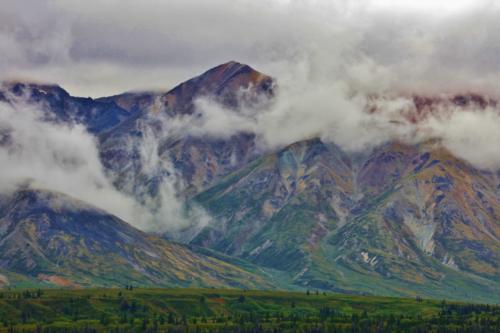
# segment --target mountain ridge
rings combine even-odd
[[[260,277],[216,258],[194,253],[185,246],[166,241],[138,230],[118,218],[88,204],[60,193],[26,188],[3,198],[0,213],[0,261],[2,268],[14,273],[22,275],[41,284],[70,287],[98,285],[119,287],[128,284],[158,286],[172,286],[177,285],[193,286],[250,287],[261,286],[273,287]]]
[[[195,115],[194,101],[201,96],[212,99],[235,113],[243,103],[250,103],[261,98],[273,99],[276,81],[244,64],[230,62],[213,68],[165,92],[126,93],[94,100],[112,106],[125,116],[111,125],[94,130],[103,166],[118,190],[142,200],[154,199],[161,195],[161,186],[173,173],[181,184],[179,198],[203,207],[212,217],[211,222],[185,241],[194,252],[204,253],[259,270],[263,285],[291,288],[313,288],[353,293],[376,293],[394,295],[423,295],[461,299],[496,300],[500,286],[500,225],[500,174],[478,169],[448,152],[435,140],[413,145],[392,141],[356,154],[345,152],[338,145],[313,138],[275,149],[260,149],[254,133],[239,132],[227,138],[201,137],[169,132],[168,123],[176,118]],[[426,116],[436,103],[448,103],[459,111],[476,104],[483,109],[495,107],[494,99],[475,94],[458,94],[449,98],[413,97],[410,101],[416,114],[409,113],[406,119],[412,122]],[[153,151],[159,162],[150,173],[141,157],[141,146],[146,138],[158,144]],[[273,277],[274,284],[268,282],[261,274]]]

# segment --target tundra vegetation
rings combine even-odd
[[[500,305],[468,303],[426,299],[417,296],[413,298],[400,298],[331,294],[312,290],[297,292],[202,289],[146,289],[127,286],[125,288],[103,289],[61,289],[11,290],[5,289],[0,291],[0,332],[202,332],[500,332]]]

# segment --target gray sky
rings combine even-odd
[[[69,1],[65,0],[2,0],[0,15],[0,75],[4,78],[34,80],[59,83],[73,94],[87,96],[100,96],[138,89],[166,89],[211,67],[230,60],[244,62],[278,78],[295,76],[297,68],[301,68],[313,79],[318,81],[341,77],[358,88],[373,90],[387,89],[444,91],[486,89],[495,91],[499,81],[500,66],[499,7],[494,1],[442,0],[307,1],[193,0],[138,1],[134,0]]]

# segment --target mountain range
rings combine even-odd
[[[148,207],[167,223],[174,217],[161,215],[165,183],[175,189],[177,200],[181,201],[189,221],[191,206],[209,217],[206,223],[193,223],[174,229],[141,231],[133,227],[135,221],[126,221],[64,193],[22,185],[16,191],[0,195],[0,284],[14,286],[118,286],[128,284],[151,286],[206,286],[269,289],[312,289],[351,293],[421,296],[494,302],[500,302],[500,174],[478,168],[452,154],[435,138],[412,144],[394,140],[357,153],[346,151],[334,142],[311,138],[280,147],[262,147],[254,132],[243,130],[226,136],[192,133],[185,129],[204,116],[197,103],[205,98],[236,114],[252,109],[258,112],[261,105],[274,99],[279,86],[276,80],[244,64],[230,62],[218,66],[165,92],[135,92],[95,99],[74,97],[57,85],[16,82],[5,82],[1,88],[0,102],[12,104],[21,99],[43,107],[45,122],[82,124],[96,140],[102,166],[116,189]],[[413,96],[416,113],[408,116],[414,122],[425,116],[436,103],[451,103],[457,110],[471,104],[480,106],[495,105],[495,101],[473,94],[463,94],[444,99]],[[0,148],[9,149],[14,143],[0,138]],[[145,143],[152,149],[145,156]]]

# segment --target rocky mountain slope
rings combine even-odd
[[[238,103],[251,103],[260,98],[270,98],[273,93],[273,82],[271,78],[256,71],[248,66],[234,62],[230,62],[214,68],[198,76],[179,85],[166,93],[120,95],[98,100],[112,101],[120,105],[124,105],[131,110],[138,110],[136,114],[130,117],[112,129],[99,135],[99,147],[102,161],[117,188],[124,192],[134,196],[143,202],[154,202],[161,196],[162,184],[175,182],[174,186],[182,197],[191,196],[206,188],[228,173],[233,171],[259,156],[260,152],[255,143],[254,133],[242,132],[226,138],[188,135],[185,130],[176,128],[176,124],[187,117],[196,117],[197,110],[194,103],[200,97],[210,98],[238,112]]]
[[[4,197],[0,200],[0,262],[2,269],[23,278],[4,276],[3,284],[16,285],[42,284],[68,287],[89,286],[123,286],[127,284],[158,286],[187,286],[255,288],[267,288],[272,285],[262,278],[245,270],[210,256],[195,253],[185,246],[169,242],[138,230],[118,218],[85,203],[60,193],[38,190],[25,189]]]
[[[16,101],[21,100],[24,102],[35,104],[44,115],[47,121],[83,124],[90,133],[98,133],[103,132],[117,125],[134,113],[121,107],[112,101],[101,101],[90,98],[75,97],[70,95],[67,91],[56,85],[43,84],[19,82],[4,82],[0,88],[0,101],[15,104]]]
[[[480,170],[450,153],[436,139],[414,144],[390,142],[359,153],[347,153],[335,144],[315,139],[304,140],[276,149],[258,146],[254,133],[244,131],[228,136],[194,135],[181,126],[185,120],[200,117],[197,101],[200,97],[215,101],[233,113],[243,112],[241,106],[253,106],[273,98],[276,89],[273,79],[243,64],[231,62],[216,67],[166,92],[129,93],[92,100],[73,98],[54,88],[31,94],[39,96],[60,121],[72,120],[85,124],[98,140],[101,161],[117,189],[136,198],[141,202],[153,201],[162,195],[162,186],[174,184],[178,199],[201,207],[212,216],[208,225],[184,230],[176,240],[188,243],[199,255],[178,244],[162,243],[175,248],[177,258],[200,255],[200,262],[217,258],[247,267],[246,261],[262,269],[257,271],[273,279],[273,285],[282,288],[314,288],[356,293],[370,293],[396,295],[418,295],[499,302],[500,288],[500,174]],[[414,124],[435,111],[434,105],[445,102],[454,113],[474,104],[479,109],[496,107],[495,101],[471,93],[448,98],[412,97],[413,111],[403,116]],[[227,280],[211,272],[207,278],[193,278],[203,282],[221,279],[226,286],[242,283],[238,274]],[[135,230],[129,237],[138,237],[137,246],[160,241],[156,238]],[[15,264],[5,258],[0,267],[15,272]],[[157,282],[151,275],[142,277],[139,269],[136,281]],[[168,283],[185,285],[184,279],[165,279]],[[137,267],[149,267],[145,258]],[[266,285],[265,279],[257,280],[256,286]],[[380,111],[367,105],[367,113]],[[41,257],[33,257],[32,262],[44,262]],[[122,250],[109,248],[106,255]],[[90,279],[88,284],[105,282]],[[10,87],[10,93],[16,95],[16,89]],[[31,86],[33,92],[42,88]],[[89,259],[87,269],[95,259]],[[74,238],[81,231],[73,231]]]
[[[425,294],[431,296],[480,297],[485,300],[498,291],[500,253],[498,213],[500,206],[497,190],[498,179],[493,175],[480,172],[431,142],[415,146],[410,146],[394,143],[382,146],[363,156],[349,156],[333,145],[315,139],[294,144],[278,152],[263,157],[224,178],[216,185],[194,197],[214,216],[214,224],[205,228],[193,239],[192,243],[246,259],[265,267],[272,267],[290,273],[294,283],[301,286],[355,292],[373,292],[397,294]]]

